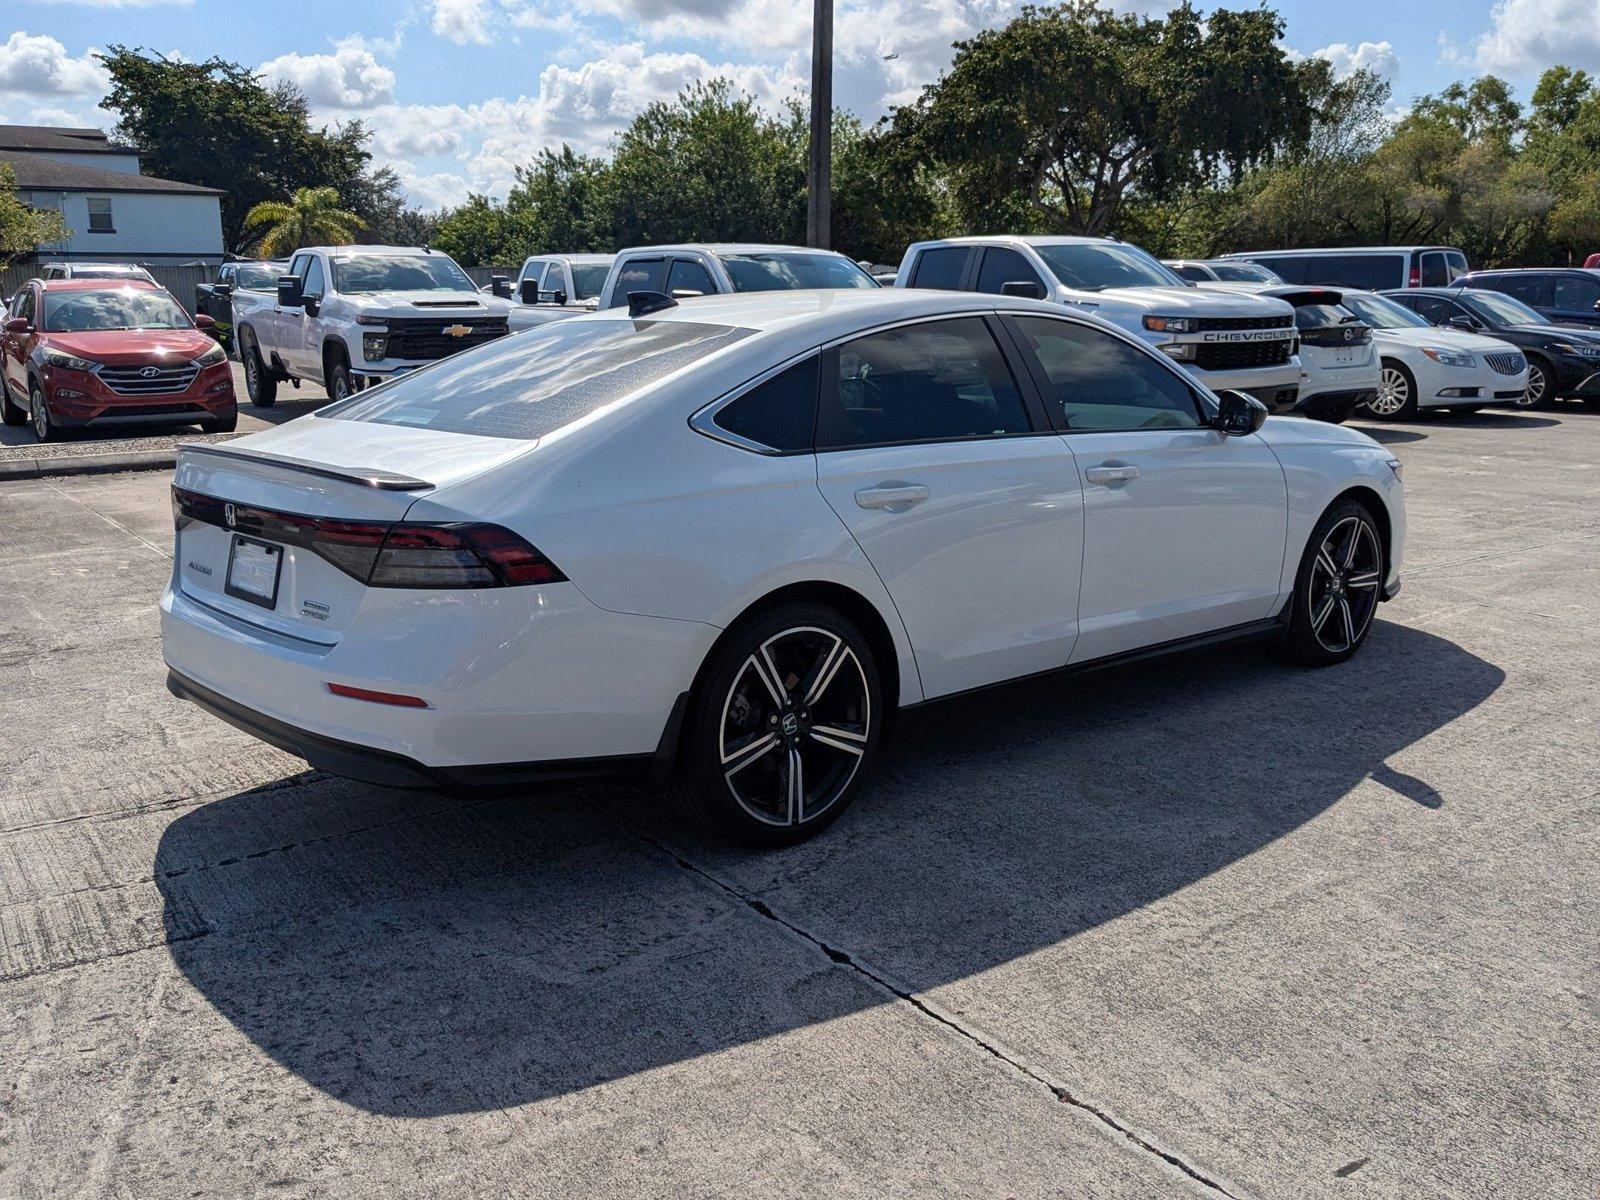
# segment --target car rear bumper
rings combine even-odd
[[[1334,422],[1341,422],[1347,419],[1361,406],[1369,403],[1376,398],[1377,393],[1375,388],[1351,389],[1319,392],[1301,398],[1297,411],[1313,419]]]

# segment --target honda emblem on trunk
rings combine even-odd
[[[226,524],[229,528],[233,528],[236,523],[236,512],[235,505],[231,502],[226,502],[224,508],[224,519]]]

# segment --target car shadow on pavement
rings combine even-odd
[[[1282,667],[1247,646],[1077,677],[1016,684],[910,713],[885,747],[876,779],[851,812],[818,840],[763,855],[694,838],[648,792],[600,786],[536,799],[391,792],[306,773],[194,809],[167,827],[155,862],[171,955],[198,991],[243,1034],[284,1067],[339,1100],[379,1114],[421,1117],[505,1107],[563,1094],[868,1009],[892,997],[824,947],[837,947],[916,992],[969,977],[1147,906],[1264,848],[1329,808],[1369,776],[1427,807],[1446,802],[1427,782],[1388,768],[1385,761],[1476,707],[1500,685],[1504,672],[1446,639],[1383,622],[1357,661],[1319,672]]]

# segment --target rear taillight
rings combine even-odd
[[[1409,273],[1409,279],[1408,286],[1412,288],[1417,288],[1421,286],[1421,273],[1419,268],[1413,267]]]
[[[372,587],[450,589],[533,585],[566,581],[566,576],[532,545],[512,531],[496,525],[473,523],[442,524],[359,522],[301,515],[237,504],[173,486],[174,524],[180,531],[194,521],[307,549],[362,583]]]

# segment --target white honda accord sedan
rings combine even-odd
[[[632,307],[543,326],[441,362],[288,424],[229,443],[183,447],[173,489],[177,552],[161,615],[171,691],[332,773],[398,786],[505,784],[618,768],[645,769],[721,830],[760,843],[802,838],[837,818],[864,784],[892,714],[908,706],[1013,679],[1237,637],[1262,636],[1294,663],[1335,664],[1353,655],[1398,584],[1405,518],[1397,460],[1364,434],[1317,422],[1273,417],[1245,394],[1212,395],[1152,348],[1092,317],[1013,297],[918,290],[770,293],[684,301],[639,292]]]

